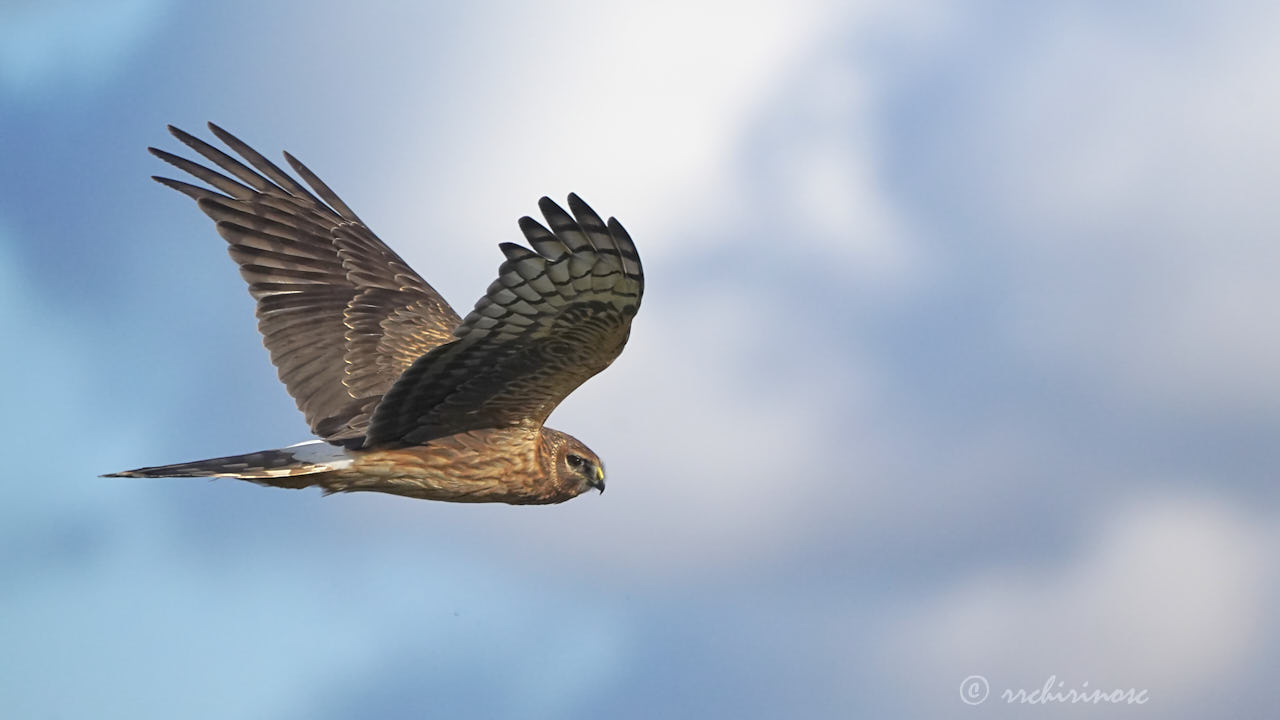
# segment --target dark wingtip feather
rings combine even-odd
[[[353,222],[363,223],[352,209],[325,183],[303,163],[287,151],[283,151],[283,156],[292,169],[316,192],[325,203],[342,217]]]
[[[238,145],[246,145],[240,139],[219,125],[209,120],[206,124],[210,132],[216,137],[233,148]]]
[[[598,220],[600,224],[603,228],[604,224],[597,213],[577,194],[570,192],[567,197],[569,209],[576,219],[588,218]]]
[[[584,216],[598,219],[599,217],[597,213],[575,193],[568,194],[568,204],[571,211],[575,217],[580,218]]]
[[[194,142],[201,142],[198,138],[176,126],[171,124],[166,126],[170,134],[185,144],[190,145]]]
[[[516,243],[506,242],[499,243],[499,248],[504,255],[509,260],[516,261],[531,257],[539,257],[536,253],[523,246]]]
[[[189,197],[198,202],[205,198],[218,196],[218,194],[205,188],[181,181],[161,176],[151,176],[153,180],[169,188],[177,191]]]
[[[148,147],[148,152],[154,156],[168,163],[176,165],[184,159],[168,151],[154,147]]]

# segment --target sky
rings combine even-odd
[[[0,431],[7,440],[0,519],[0,716],[65,718],[416,718],[891,717],[1184,718],[1277,715],[1273,668],[1280,667],[1280,284],[1280,216],[1269,188],[1280,187],[1279,6],[1261,3],[739,0],[735,2],[398,4],[21,0],[0,6],[0,374],[7,380]],[[378,495],[324,496],[223,480],[98,478],[102,472],[273,448],[310,438],[256,335],[252,302],[209,221],[185,198],[147,179],[174,172],[144,149],[180,150],[166,123],[204,135],[212,119],[273,158],[286,148],[316,172],[463,315],[480,296],[538,197],[577,194],[627,227],[646,263],[646,295],[625,354],[559,407],[549,423],[586,441],[607,463],[610,492],[548,507],[442,504]],[[1018,702],[1046,686],[1057,693],[1128,690],[1145,703]]]

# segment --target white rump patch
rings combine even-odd
[[[298,461],[325,467],[329,470],[337,470],[344,469],[352,465],[354,459],[345,448],[332,445],[322,440],[312,440],[303,442],[283,448],[294,456]]]

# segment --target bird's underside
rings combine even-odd
[[[284,156],[306,187],[232,135],[210,123],[210,130],[244,161],[174,127],[171,133],[218,169],[152,148],[151,152],[209,186],[157,177],[158,181],[187,195],[213,220],[257,303],[258,326],[282,381],[320,440],[263,452],[126,471],[111,476],[154,477],[233,477],[282,488],[321,487],[327,492],[377,491],[435,500],[524,504],[562,502],[593,487],[604,489],[600,458],[574,437],[542,426],[548,414],[577,386],[609,365],[623,348],[643,293],[643,271],[633,243],[616,219],[605,222],[572,193],[568,213],[546,197],[538,202],[547,226],[525,216],[518,222],[532,249],[505,242],[499,276],[469,314],[461,319],[436,291],[372,233],[339,197],[288,152]]]

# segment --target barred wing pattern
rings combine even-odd
[[[520,219],[520,227],[533,250],[508,242],[500,246],[506,258],[499,268],[499,276],[455,332],[457,340],[436,348],[414,362],[386,394],[373,415],[365,446],[392,444],[411,445],[468,430],[519,425],[538,427],[569,393],[610,364],[622,350],[643,294],[643,270],[633,242],[615,218],[606,223],[573,193],[568,197],[572,217],[547,197],[538,203],[551,231],[528,216]]]
[[[309,190],[233,135],[210,122],[209,129],[248,164],[171,125],[171,134],[219,168],[220,172],[157,148],[148,148],[156,156],[211,186],[215,191],[173,179],[156,177],[157,181],[190,196],[214,222],[256,301],[260,332],[280,377],[315,434],[332,442],[359,442],[364,436],[375,405],[407,367],[431,349],[451,339],[460,319],[441,296],[375,235],[344,202],[304,165],[285,152],[287,163],[310,186]]]

